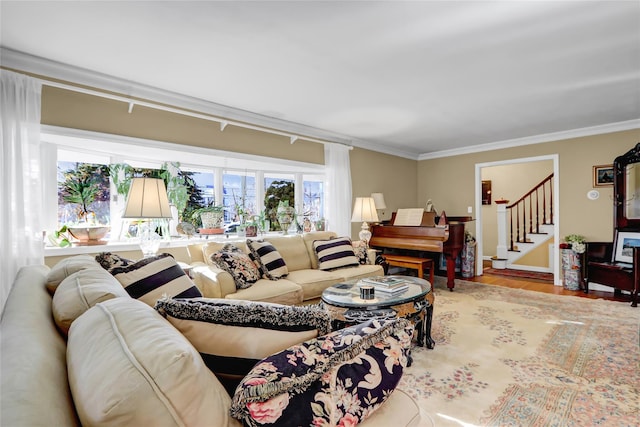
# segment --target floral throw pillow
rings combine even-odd
[[[260,270],[245,252],[231,244],[225,244],[221,250],[216,252],[211,255],[211,261],[221,269],[228,272],[233,278],[237,289],[243,289],[248,288],[254,283],[261,278]]]
[[[355,425],[363,421],[385,402],[399,382],[406,366],[413,330],[412,324],[404,319],[385,321],[373,320],[308,341],[261,360],[240,383],[233,397],[230,414],[248,426]]]
[[[368,249],[364,242],[362,241],[353,241],[352,243],[355,256],[359,259],[358,260],[361,265],[368,264],[369,259],[368,258]]]
[[[135,261],[124,258],[116,254],[109,252],[100,252],[95,258],[98,263],[106,270],[110,272],[116,268],[129,266],[135,263]]]

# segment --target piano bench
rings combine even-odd
[[[393,266],[417,270],[419,278],[423,278],[425,270],[429,269],[429,280],[431,284],[433,284],[434,276],[434,263],[433,259],[389,254],[382,254],[389,266]]]

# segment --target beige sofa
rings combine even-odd
[[[383,267],[374,264],[375,251],[369,254],[369,264],[366,264],[329,271],[319,270],[317,258],[313,245],[314,241],[335,238],[336,234],[332,232],[315,232],[285,236],[268,236],[263,239],[272,244],[286,262],[289,273],[286,277],[276,281],[265,279],[261,279],[247,289],[237,289],[233,278],[229,273],[216,267],[210,260],[211,254],[220,250],[226,243],[232,243],[245,252],[249,253],[245,241],[235,241],[211,242],[202,246],[201,251],[196,247],[190,247],[191,262],[194,267],[191,272],[192,278],[205,297],[214,298],[223,298],[271,302],[292,305],[319,298],[325,289],[342,281],[380,275],[384,275]],[[203,259],[199,259],[199,250]]]
[[[204,365],[198,353],[183,336],[163,317],[144,303],[128,297],[116,297],[99,303],[87,301],[89,308],[71,323],[68,341],[55,325],[52,312],[52,297],[45,287],[49,268],[43,265],[22,268],[16,278],[4,309],[0,325],[1,371],[1,405],[0,426],[79,426],[78,412],[86,413],[98,408],[99,419],[89,424],[112,425],[185,425],[240,426],[239,422],[228,416],[229,397],[213,375]],[[415,402],[401,390],[396,390],[383,405],[360,425],[367,426],[414,426],[420,423],[420,411]],[[86,397],[80,405],[73,399],[70,391],[73,387]],[[179,370],[171,363],[161,367],[161,360],[175,360]],[[150,377],[149,371],[161,372]],[[152,342],[157,346],[149,351]],[[123,375],[123,366],[128,370]],[[101,422],[103,418],[111,422]]]

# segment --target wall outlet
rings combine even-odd
[[[468,206],[467,212],[470,214],[473,212],[472,206]]]

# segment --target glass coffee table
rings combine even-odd
[[[397,279],[407,286],[405,290],[397,293],[388,293],[375,290],[372,298],[365,299],[361,298],[361,287],[372,285],[361,279],[357,279],[339,283],[324,290],[321,297],[324,308],[330,313],[334,329],[357,324],[372,319],[384,320],[399,317],[405,318],[415,323],[418,334],[416,343],[420,346],[425,346],[430,349],[434,348],[435,343],[431,336],[431,328],[433,312],[434,298],[431,285],[428,281],[421,278],[409,276],[384,276],[384,278]]]

